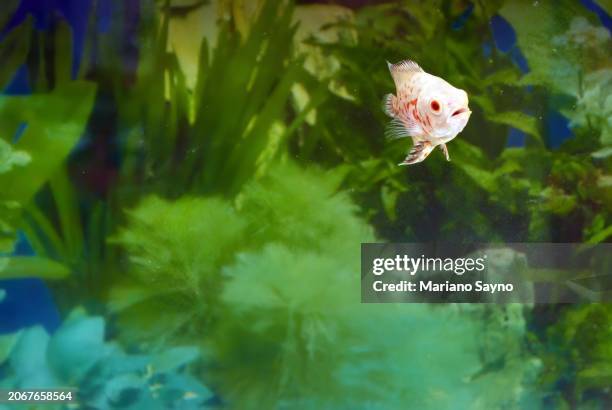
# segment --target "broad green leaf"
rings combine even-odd
[[[491,121],[511,126],[528,134],[534,137],[537,141],[542,142],[542,137],[538,126],[538,122],[535,117],[516,111],[507,111],[509,112],[495,113],[488,114],[487,117]]]
[[[519,74],[517,68],[507,68],[496,71],[492,74],[488,76],[483,79],[482,84],[484,85],[503,84],[501,85],[515,84],[519,78]]]
[[[26,168],[12,170],[0,176],[0,196],[25,204],[58,169],[80,137],[85,127],[94,102],[95,85],[85,82],[73,82],[62,86],[48,94],[39,94],[28,96],[0,96],[0,135],[4,138],[14,135],[19,124],[26,124],[25,130],[14,148],[26,152],[31,156],[31,161]]]
[[[481,168],[464,163],[460,165],[467,175],[470,176],[473,181],[484,189],[489,192],[494,192],[497,188],[497,184],[495,174],[491,172]]]
[[[600,243],[607,239],[608,237],[612,236],[612,225],[611,225],[606,228],[590,237],[587,241],[587,243],[591,244],[595,244]]]
[[[36,256],[14,256],[10,257],[0,258],[0,262],[3,258],[6,262],[4,269],[0,269],[0,279],[36,277],[51,280],[63,279],[70,274],[70,270],[65,266],[52,260]]]

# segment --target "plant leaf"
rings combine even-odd
[[[35,256],[15,256],[3,258],[7,261],[6,267],[0,271],[0,279],[36,277],[51,280],[63,279],[69,275],[71,271],[65,266],[59,263],[47,258]]]

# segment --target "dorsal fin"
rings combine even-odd
[[[402,83],[408,80],[416,73],[424,71],[417,63],[411,60],[404,60],[395,64],[387,62],[390,72],[394,80],[396,87],[399,88]]]

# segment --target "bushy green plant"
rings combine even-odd
[[[135,323],[145,317],[157,335],[188,335],[195,338],[217,316],[218,298],[224,280],[221,274],[221,269],[233,260],[237,252],[252,249],[258,250],[269,243],[275,242],[316,252],[334,252],[339,259],[359,261],[359,241],[371,241],[373,237],[367,225],[354,216],[356,210],[344,192],[336,192],[338,177],[313,170],[305,171],[292,164],[273,166],[269,175],[247,185],[236,201],[237,207],[227,200],[205,197],[182,198],[175,201],[168,201],[153,197],[146,199],[135,209],[128,212],[128,223],[113,240],[125,250],[128,256],[128,269],[131,275],[113,290],[111,308],[123,311],[124,318],[131,317]],[[192,329],[185,333],[185,327]],[[143,339],[144,331],[138,338]]]
[[[305,171],[292,163],[272,167],[268,175],[260,180],[246,185],[237,200],[238,208],[249,224],[249,232],[253,243],[260,244],[271,242],[278,242],[289,246],[326,252],[333,248],[340,258],[356,255],[360,241],[364,242],[374,240],[371,228],[363,221],[355,216],[359,210],[344,191],[340,190],[341,172],[312,169]]]
[[[75,408],[116,409],[201,409],[206,401],[212,398],[212,392],[183,370],[199,357],[198,349],[191,347],[175,347],[151,354],[127,354],[117,343],[106,340],[104,318],[88,316],[81,310],[74,310],[57,331],[50,335],[40,326],[24,329],[14,334],[2,336],[0,340],[0,362],[3,366],[3,375],[0,386],[5,389],[35,389],[74,388]],[[63,404],[45,404],[39,408],[67,408]]]
[[[547,329],[544,337],[537,346],[544,365],[540,380],[550,391],[550,395],[561,399],[570,405],[581,404],[587,406],[590,401],[598,398],[608,402],[612,399],[609,389],[612,376],[612,310],[609,304],[590,304],[578,306],[563,312],[559,321]],[[555,391],[558,385],[567,386],[561,392]]]
[[[213,318],[222,284],[221,267],[233,259],[234,254],[246,245],[246,223],[243,217],[236,212],[228,201],[216,198],[182,198],[172,202],[155,197],[148,197],[137,208],[128,212],[127,226],[117,234],[113,241],[123,247],[129,258],[129,276],[116,286],[112,294],[111,310],[123,311],[125,331],[141,340],[160,336],[197,338]]]
[[[512,308],[473,306],[466,311],[452,305],[436,307],[425,305],[382,305],[360,304],[356,273],[334,259],[270,245],[262,253],[245,255],[225,271],[230,278],[223,295],[229,315],[213,341],[215,364],[212,377],[222,395],[236,408],[332,408],[336,409],[405,408],[439,409],[524,407],[528,397],[537,403],[537,396],[531,397],[524,386],[537,375],[537,360],[531,360],[521,347],[524,328],[522,305]]]
[[[246,185],[235,201],[236,205],[214,198],[186,198],[173,201],[150,198],[129,213],[128,222],[115,240],[128,254],[127,274],[137,279],[130,290],[117,288],[111,305],[117,309],[122,337],[140,341],[171,340],[200,344],[207,352],[203,378],[218,391],[223,402],[231,408],[398,408],[408,403],[423,409],[453,408],[459,402],[470,408],[493,408],[519,402],[527,392],[520,386],[538,368],[521,349],[524,327],[521,307],[511,313],[477,307],[466,313],[455,306],[435,307],[360,304],[359,243],[375,240],[370,228],[358,216],[346,193],[336,191],[340,175],[302,169],[291,163],[273,166],[265,176]],[[230,248],[213,264],[207,261],[208,247],[220,247],[230,237]],[[214,294],[198,283],[203,279],[213,281]],[[183,278],[186,272],[194,272],[196,280]],[[497,341],[503,340],[507,347],[497,350]],[[439,350],[431,345],[433,339],[440,341]],[[167,299],[163,293],[174,292],[176,296]],[[136,304],[121,306],[132,299],[137,300]],[[437,368],[444,365],[446,370],[442,376]],[[456,343],[450,347],[445,341],[453,339]],[[484,397],[483,390],[492,392]]]

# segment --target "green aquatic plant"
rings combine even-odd
[[[355,11],[354,18],[341,21],[331,26],[355,34],[340,36],[334,41],[319,41],[312,39],[308,44],[325,57],[336,61],[336,69],[319,76],[316,81],[328,81],[331,90],[316,109],[316,120],[304,125],[290,147],[300,159],[343,167],[346,177],[343,182],[362,207],[362,211],[385,238],[399,240],[432,240],[443,236],[446,240],[473,241],[518,240],[527,236],[525,224],[516,225],[521,214],[489,198],[489,194],[454,164],[468,162],[474,171],[486,170],[491,160],[500,155],[503,150],[510,127],[518,128],[529,135],[528,145],[542,146],[542,127],[536,116],[525,114],[524,109],[534,104],[533,98],[519,91],[515,84],[521,73],[508,56],[492,47],[488,55],[482,52],[483,32],[487,42],[493,44],[493,36],[489,27],[490,19],[498,10],[502,3],[476,3],[463,27],[453,28],[449,22],[459,17],[464,10],[453,2],[438,2],[436,8],[430,5],[390,3],[367,7]],[[420,167],[405,169],[396,165],[409,146],[407,140],[389,142],[384,139],[385,118],[379,104],[384,90],[393,90],[393,85],[385,61],[398,61],[407,58],[416,60],[427,70],[468,91],[474,113],[467,128],[452,145],[453,163],[445,163],[442,154]],[[341,87],[345,92],[334,92]]]
[[[222,266],[230,261],[236,252],[246,245],[246,223],[243,217],[236,212],[228,201],[217,198],[181,198],[175,201],[168,201],[154,196],[144,199],[138,207],[128,212],[127,224],[112,241],[123,248],[128,256],[130,275],[115,285],[111,295],[111,311],[120,311],[124,333],[141,340],[171,337],[187,338],[192,341],[198,339],[200,334],[213,319],[223,281],[221,274]]]
[[[8,266],[2,274],[6,277],[28,275],[24,267],[34,268],[30,276],[46,275],[50,278],[64,277],[71,270],[61,266],[67,266],[78,249],[74,247],[76,228],[67,217],[67,212],[75,206],[62,190],[62,168],[66,158],[80,137],[92,107],[95,88],[89,83],[74,82],[58,87],[53,92],[24,96],[0,96],[0,126],[3,167],[0,177],[0,204],[5,211],[2,215],[2,239],[9,235],[9,240],[14,240],[14,229],[21,228],[27,232],[30,240],[41,253],[38,259],[10,258],[12,266]],[[51,221],[40,212],[34,202],[36,194],[47,186],[50,190],[57,210],[61,228],[61,237],[55,232]],[[19,136],[16,143],[9,142],[12,136]]]
[[[269,408],[415,408],[430,409],[519,407],[529,395],[525,385],[536,376],[539,364],[522,349],[524,330],[523,306],[518,306],[508,315],[503,307],[487,308],[477,304],[464,311],[453,305],[435,307],[428,305],[360,304],[357,269],[340,263],[337,258],[290,250],[280,245],[270,245],[258,254],[244,254],[225,271],[230,279],[222,295],[229,313],[212,343],[215,361],[212,379],[222,396],[236,408],[255,408],[252,403]]]
[[[595,21],[596,16],[577,3],[570,1],[555,2],[549,0],[534,2],[524,0],[506,2],[499,13],[508,20],[516,31],[518,43],[528,62],[530,70],[520,81],[521,84],[534,84],[548,86],[552,92],[566,94],[577,97],[582,94],[582,80],[587,72],[606,67],[609,57],[604,51],[610,45],[610,33],[603,27],[599,27],[591,23]]]
[[[122,149],[128,156],[122,167],[122,186],[142,185],[152,191],[176,196],[185,193],[235,195],[243,184],[254,175],[260,175],[280,151],[288,137],[301,121],[301,117],[290,120],[291,111],[288,104],[292,87],[304,74],[301,61],[292,56],[293,39],[296,27],[291,20],[293,8],[290,2],[265,1],[254,18],[247,33],[239,32],[235,16],[219,22],[216,45],[203,38],[197,54],[197,78],[188,81],[180,61],[169,40],[169,16],[163,14],[154,6],[145,7],[141,23],[140,48],[148,51],[142,54],[135,83],[130,88],[115,87],[113,98],[119,108],[118,122],[122,135]],[[111,53],[116,52],[113,33],[100,37],[101,45]],[[113,75],[109,67],[112,83],[121,84],[121,75]]]
[[[125,331],[140,340],[150,334],[152,339],[170,337],[196,338],[219,319],[219,295],[223,288],[224,279],[221,269],[233,261],[238,252],[250,249],[258,250],[267,244],[275,242],[316,252],[334,252],[340,259],[358,261],[359,246],[355,242],[373,240],[371,229],[362,221],[354,216],[356,209],[345,194],[337,191],[338,177],[315,170],[305,171],[292,164],[274,166],[267,177],[249,183],[238,197],[236,206],[227,200],[211,197],[187,197],[172,201],[150,196],[128,213],[127,223],[112,240],[127,253],[129,276],[117,284],[111,293],[111,310],[122,312],[120,316],[125,322]],[[145,321],[145,325],[131,326],[126,324]]]
[[[540,382],[549,389],[552,396],[574,406],[588,406],[589,402],[594,403],[599,399],[611,401],[609,386],[612,375],[612,310],[609,304],[601,304],[597,303],[577,306],[564,310],[558,321],[547,329],[543,339],[536,343],[539,354],[543,361],[543,371],[540,377]],[[555,386],[561,384],[568,387],[561,392],[557,392]]]
[[[468,314],[455,306],[435,307],[423,305],[398,306],[360,304],[359,243],[376,240],[369,226],[355,214],[357,210],[345,193],[337,191],[341,175],[303,169],[291,163],[273,166],[265,176],[246,185],[233,204],[217,198],[185,198],[172,201],[149,197],[128,213],[127,223],[113,241],[126,252],[131,289],[117,287],[112,293],[111,307],[118,313],[121,338],[147,344],[174,341],[202,346],[207,355],[202,375],[207,384],[215,387],[224,403],[231,408],[396,408],[407,402],[424,409],[453,408],[459,399],[466,407],[488,409],[519,402],[528,393],[522,384],[538,367],[521,348],[524,329],[522,309],[494,316],[477,306]],[[441,345],[436,354],[426,355],[432,340],[456,340],[452,348]],[[437,371],[434,362],[447,367],[444,377]],[[497,353],[495,345],[502,339],[507,347]],[[226,250],[211,258],[209,248]],[[485,329],[490,344],[481,343]],[[460,398],[444,394],[459,391]],[[482,390],[492,392],[483,399]]]
[[[147,354],[128,354],[115,342],[106,340],[104,318],[88,316],[78,308],[70,314],[59,328],[51,336],[40,326],[23,329],[16,333],[0,337],[0,362],[3,366],[3,377],[0,381],[0,387],[7,389],[50,389],[71,387],[77,408],[116,409],[122,408],[139,409],[190,409],[203,408],[204,403],[213,397],[210,390],[184,371],[186,367],[198,359],[199,351],[193,347],[171,347],[159,352]],[[55,404],[45,404],[44,408],[64,408],[67,406]],[[1,409],[8,408],[0,404]]]
[[[439,1],[429,5],[390,3],[361,8],[355,14],[354,21],[342,21],[336,25],[343,29],[351,29],[356,36],[343,36],[334,42],[313,42],[325,56],[339,61],[334,74],[318,79],[330,81],[347,90],[348,96],[330,93],[321,107],[317,108],[317,122],[310,127],[303,127],[300,137],[301,151],[306,157],[317,151],[317,160],[360,162],[365,158],[377,157],[406,149],[405,144],[396,143],[391,147],[385,143],[384,130],[385,117],[379,105],[383,94],[394,89],[385,61],[395,62],[408,58],[418,62],[425,70],[446,79],[452,84],[468,91],[474,112],[470,120],[470,126],[461,134],[461,138],[483,147],[490,156],[499,153],[505,144],[508,125],[521,129],[531,136],[536,145],[541,138],[539,126],[534,118],[521,112],[528,99],[513,89],[511,80],[519,77],[519,69],[512,64],[510,57],[492,48],[488,57],[482,51],[483,33],[487,42],[494,42],[489,26],[489,20],[499,7],[498,2],[490,4],[476,3],[463,28],[453,29],[450,23],[464,11],[452,6],[450,2]],[[510,103],[509,96],[515,97],[514,101],[522,105]],[[410,27],[406,30],[406,21],[410,21]]]
[[[562,112],[571,119],[570,126],[578,132],[584,131],[590,134],[595,133],[598,141],[603,148],[599,152],[592,154],[597,158],[604,158],[610,155],[610,146],[612,146],[612,124],[610,118],[612,118],[612,69],[603,69],[587,73],[583,80],[583,92],[578,97],[574,109],[567,109]]]
[[[41,257],[36,259],[12,258],[2,277],[43,276],[57,278],[65,276],[70,270],[61,266],[70,261],[69,252],[78,252],[77,248],[69,249],[75,233],[75,227],[69,225],[72,221],[66,219],[67,214],[74,206],[62,191],[62,171],[66,158],[81,136],[93,105],[95,88],[89,83],[75,81],[59,86],[51,92],[24,96],[0,96],[0,208],[2,212],[0,223],[1,252],[11,252],[16,228],[24,229],[29,235],[29,240],[41,251],[46,247],[47,252],[42,252]],[[48,185],[57,210],[61,227],[60,236],[52,229],[53,222],[39,212],[35,202],[36,194],[47,189]],[[34,269],[29,273],[24,271],[25,267]],[[65,253],[63,257],[58,258],[60,253]]]
[[[542,1],[535,4],[525,1],[507,3],[500,11],[516,28],[519,45],[526,56],[531,70],[518,83],[545,87],[548,94],[565,96],[557,99],[557,108],[570,119],[570,125],[579,139],[586,140],[583,145],[592,152],[599,147],[604,147],[599,156],[606,152],[605,147],[612,144],[609,121],[611,106],[609,95],[612,88],[610,61],[608,50],[612,44],[612,37],[607,29],[594,23],[596,17],[589,13],[579,4],[569,1],[558,2]]]
[[[16,239],[15,224],[15,217],[19,211],[20,205],[17,201],[3,200],[0,203],[1,216],[0,221],[0,253],[11,253]],[[31,158],[26,152],[15,150],[12,145],[0,138],[0,174],[10,171],[15,167],[21,167],[25,166],[29,163]]]
[[[358,209],[345,191],[339,190],[342,174],[333,170],[327,171],[312,169],[305,171],[294,164],[289,163],[271,168],[268,176],[258,181],[247,184],[237,199],[239,211],[249,222],[249,230],[253,243],[262,244],[270,242],[278,242],[290,246],[327,252],[333,247],[340,258],[355,254],[357,243],[374,240],[371,228],[356,216]]]

